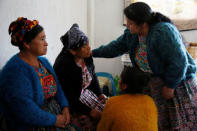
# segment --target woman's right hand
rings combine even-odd
[[[58,114],[56,117],[56,124],[55,125],[56,127],[65,128],[66,125],[65,124],[66,120],[64,115]]]
[[[62,111],[63,116],[64,116],[66,121],[65,124],[66,125],[70,123],[70,117],[69,108],[68,107],[64,107]]]
[[[99,120],[101,116],[101,112],[95,109],[92,109],[90,113],[90,115],[93,119],[98,120]]]

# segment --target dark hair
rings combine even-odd
[[[38,25],[35,27],[30,31],[26,33],[24,37],[24,41],[28,43],[32,41],[38,34],[44,30],[42,26]]]
[[[157,23],[162,22],[168,22],[173,24],[171,20],[166,16],[165,16],[162,14],[158,12],[153,12],[149,5],[145,4],[147,3],[141,2],[135,2],[137,3],[133,3],[129,5],[129,6],[124,9],[124,13],[127,18],[134,21],[137,25],[138,25],[142,24],[146,22],[149,26],[151,26]]]
[[[42,26],[38,25],[37,26],[32,29],[32,30],[28,32],[24,35],[24,39],[23,42],[30,43],[38,34],[44,30],[44,28]],[[23,50],[24,48],[24,44],[20,44],[16,45],[19,47],[19,50]],[[11,43],[13,42],[12,40]]]
[[[123,91],[126,93],[132,94],[141,93],[143,92],[143,88],[148,85],[148,83],[150,79],[150,74],[143,72],[136,67],[125,66],[123,70],[120,75],[122,84],[126,84],[127,86],[127,88]]]

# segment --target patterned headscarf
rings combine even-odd
[[[60,40],[61,40],[64,46],[64,48],[69,49],[77,49],[84,45],[85,44],[89,43],[88,42],[88,38],[79,28],[78,24],[73,24],[71,28],[69,28],[71,29],[67,31],[65,35],[61,36]]]
[[[15,21],[14,21],[10,24],[8,32],[9,32],[9,35],[11,35],[11,41],[12,45],[17,46],[21,47],[19,46],[23,45],[24,41],[24,39],[25,35],[39,24],[40,23],[36,20],[34,20],[32,21],[27,19],[27,18],[20,17]]]

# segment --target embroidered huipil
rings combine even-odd
[[[97,110],[102,112],[102,111],[104,107],[104,106],[99,100],[98,102],[98,98],[95,93],[88,89],[86,89],[90,84],[92,80],[92,78],[88,70],[86,64],[85,66],[85,62],[83,62],[82,65],[77,64],[80,68],[81,66],[82,72],[82,89],[81,94],[79,98],[79,99],[82,103],[86,105],[92,109],[97,109]]]
[[[81,66],[82,72],[82,92],[83,94],[83,90],[89,86],[92,80],[92,78],[87,68],[87,67],[83,61],[82,64],[83,65],[77,64],[80,68]]]
[[[142,71],[152,73],[152,72],[149,66],[147,58],[147,52],[146,45],[145,40],[146,42],[146,37],[139,37],[139,44],[136,50],[136,52],[135,59],[136,63]]]
[[[40,63],[40,67],[38,68],[34,67],[34,68],[38,74],[38,75],[40,79],[41,85],[42,85],[45,99],[47,99],[51,97],[55,96],[55,95],[57,91],[57,87],[56,82],[52,74],[48,72],[46,68]]]

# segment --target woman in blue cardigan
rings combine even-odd
[[[153,77],[151,79],[149,88],[144,89],[144,93],[148,93],[155,101],[158,109],[159,115],[159,130],[175,130],[173,129],[181,130],[179,129],[188,130],[197,129],[197,83],[195,73],[196,75],[196,66],[193,59],[188,53],[185,48],[183,43],[182,38],[178,30],[173,24],[170,19],[158,12],[153,12],[149,6],[145,3],[141,2],[133,3],[123,10],[126,16],[127,24],[126,23],[127,28],[122,35],[115,40],[106,45],[93,50],[93,57],[100,57],[111,58],[119,56],[127,52],[129,53],[132,65],[137,67],[143,71],[151,73]]]
[[[9,33],[11,37],[11,41],[12,45],[19,47],[20,51],[9,60],[2,70],[0,74],[0,109],[3,113],[8,123],[10,130],[20,131],[33,130],[47,130],[55,128],[64,128],[69,124],[70,118],[68,106],[68,102],[62,90],[59,82],[57,78],[53,69],[47,60],[43,57],[38,57],[46,54],[47,50],[48,43],[46,42],[46,38],[45,33],[42,26],[40,26],[36,20],[32,21],[26,18],[20,17],[17,20],[12,22],[9,27]]]

